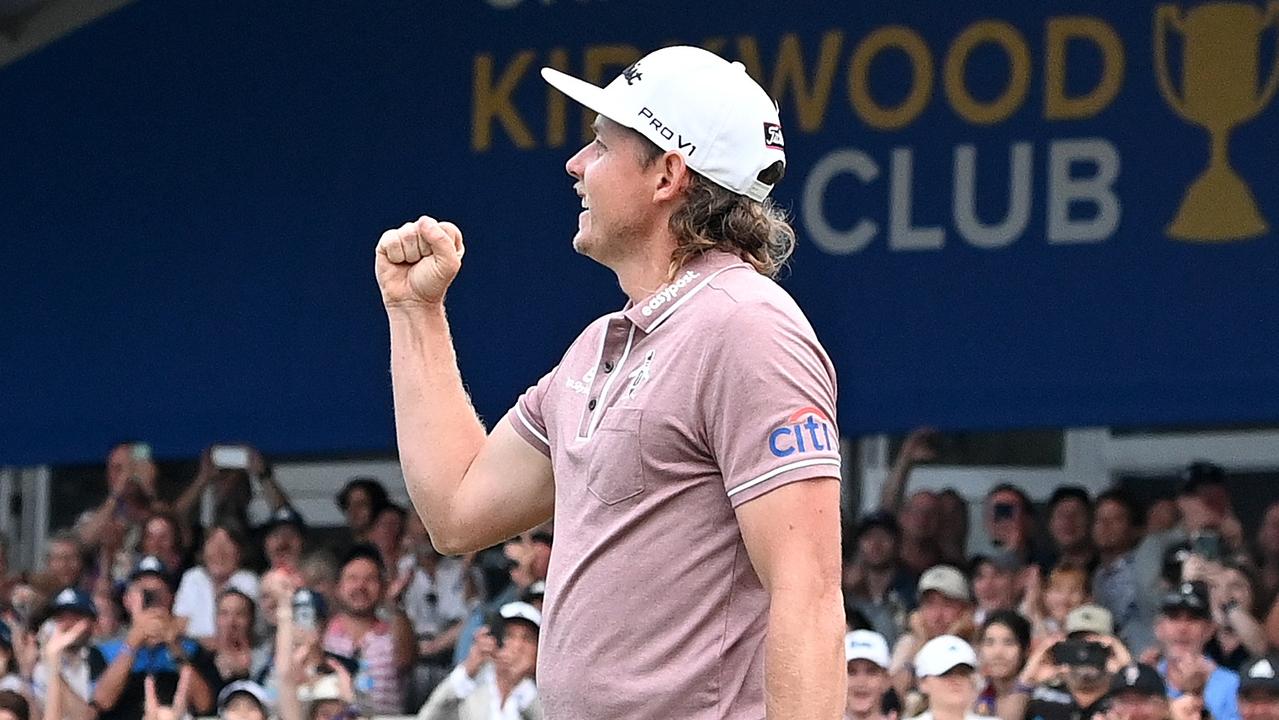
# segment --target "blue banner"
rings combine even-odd
[[[570,249],[578,203],[562,165],[585,138],[585,114],[539,80],[543,64],[605,83],[646,50],[674,42],[703,45],[743,64],[779,102],[790,163],[776,196],[792,210],[801,243],[783,283],[809,315],[840,372],[839,425],[849,435],[929,424],[948,429],[1279,421],[1279,251],[1278,1],[1153,4],[1102,2],[676,2],[672,0],[475,0],[463,3],[139,0],[0,70],[0,269],[0,463],[98,459],[116,438],[147,438],[162,456],[185,456],[216,440],[245,439],[275,453],[381,452],[394,447],[386,325],[372,271],[372,249],[382,231],[427,213],[460,224],[469,252],[448,304],[463,374],[480,415],[494,423],[522,390],[551,366],[588,320],[624,304],[613,275]]]

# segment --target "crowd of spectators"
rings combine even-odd
[[[845,644],[849,679],[846,718],[861,720],[997,718],[1001,720],[1279,720],[1279,501],[1269,504],[1253,537],[1245,535],[1222,467],[1201,461],[1185,468],[1173,496],[1144,506],[1121,487],[1093,493],[1082,487],[1057,487],[1041,509],[1016,484],[999,483],[986,494],[979,514],[986,546],[969,548],[968,506],[956,491],[908,490],[912,468],[934,456],[930,433],[920,430],[907,437],[883,487],[878,510],[859,519],[847,537],[843,584],[849,631]]]
[[[142,443],[122,443],[106,459],[106,500],[48,538],[43,567],[23,572],[0,565],[0,720],[168,720],[215,715],[236,720],[329,720],[414,714],[421,720],[539,720],[536,664],[541,605],[553,542],[551,527],[541,527],[480,553],[451,558],[437,553],[416,514],[394,503],[376,478],[354,477],[333,498],[346,521],[338,530],[311,528],[273,477],[270,463],[250,447],[229,467],[210,451],[172,503],[157,498],[157,468]],[[1001,720],[1279,720],[1279,501],[1269,506],[1252,537],[1245,535],[1221,468],[1202,462],[1186,468],[1174,498],[1144,506],[1122,489],[1057,488],[1041,509],[1014,483],[995,485],[981,504],[982,533],[969,533],[969,504],[958,491],[909,490],[912,468],[933,456],[928,432],[908,437],[885,484],[877,511],[849,520],[844,567],[848,719]],[[254,498],[268,506],[266,521],[251,521]],[[969,535],[987,539],[970,549]]]

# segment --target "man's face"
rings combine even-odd
[[[378,568],[374,562],[365,558],[357,558],[346,564],[340,573],[337,591],[339,600],[348,614],[361,617],[371,616],[382,601],[383,588]]]
[[[1100,551],[1112,553],[1125,552],[1132,547],[1134,531],[1127,511],[1122,503],[1112,500],[1104,500],[1097,505],[1093,522],[1092,534],[1094,543]]]
[[[1092,693],[1107,686],[1109,682],[1109,677],[1104,668],[1087,665],[1071,665],[1066,668],[1065,679],[1066,685],[1072,692],[1081,693]]]
[[[1213,634],[1214,626],[1210,621],[1184,609],[1173,609],[1160,615],[1155,626],[1156,636],[1163,648],[1166,656],[1187,654],[1197,656],[1202,654],[1206,644]]]
[[[858,541],[858,551],[860,559],[870,568],[879,570],[890,567],[896,558],[896,541],[891,532],[881,527],[873,527],[864,532]]]
[[[578,181],[574,187],[581,196],[584,208],[579,217],[579,228],[572,241],[575,251],[610,266],[636,250],[636,241],[649,235],[659,222],[658,208],[654,201],[657,174],[661,172],[661,160],[646,169],[642,162],[646,141],[636,133],[601,116],[594,125],[596,138],[566,162],[566,171]]]
[[[846,710],[849,715],[865,716],[879,712],[883,697],[889,686],[889,677],[887,671],[869,660],[857,659],[848,663],[848,672]]]
[[[212,577],[223,580],[227,579],[239,569],[240,551],[238,546],[225,529],[219,528],[210,533],[203,546],[203,565]]]
[[[348,527],[357,534],[362,534],[370,528],[373,518],[372,498],[364,488],[356,487],[348,493],[346,505],[344,512]]]
[[[973,590],[978,606],[987,610],[1007,609],[1013,607],[1016,601],[1015,582],[1016,574],[999,569],[993,563],[987,562],[979,566],[972,582]]]
[[[248,603],[244,597],[234,594],[222,596],[218,603],[216,618],[216,631],[219,637],[226,640],[247,641],[252,625],[252,614]]]
[[[1113,699],[1113,706],[1116,710],[1119,717],[1129,720],[1166,720],[1169,716],[1169,707],[1167,698],[1162,696],[1152,696],[1129,690],[1116,695]]]
[[[905,505],[900,521],[903,536],[917,540],[927,540],[936,539],[938,532],[938,519],[939,501],[936,494],[928,491],[919,491],[909,497]]]
[[[302,550],[303,538],[295,526],[286,524],[274,527],[264,538],[264,550],[270,567],[275,568],[285,567],[295,569],[299,566]]]
[[[961,619],[969,609],[967,603],[946,596],[935,590],[929,590],[924,593],[920,600],[919,613],[927,631],[933,636],[944,634]]]
[[[523,622],[510,622],[505,625],[503,633],[502,646],[495,651],[494,660],[504,671],[520,676],[532,676],[536,667],[538,644],[538,633],[532,626]]]
[[[1054,507],[1049,517],[1049,531],[1053,540],[1057,547],[1066,550],[1078,549],[1086,545],[1089,539],[1089,509],[1079,498],[1068,498],[1059,501]]]
[[[47,553],[47,566],[50,573],[58,583],[61,588],[75,585],[79,582],[83,567],[83,562],[75,543],[56,541],[49,545]]]
[[[1242,720],[1279,720],[1279,693],[1260,690],[1253,690],[1246,692],[1241,692],[1238,697],[1238,709]]]
[[[175,529],[169,521],[162,517],[153,517],[145,524],[141,547],[144,553],[163,557],[177,549],[177,539]]]

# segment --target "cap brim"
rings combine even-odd
[[[585,107],[613,121],[628,127],[633,127],[628,118],[623,118],[619,108],[610,103],[604,89],[585,81],[550,67],[544,67],[541,71],[542,78],[553,87]]]

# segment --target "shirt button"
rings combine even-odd
[[[605,373],[610,373],[614,368],[614,364],[612,361],[606,360],[603,367]]]
[[[588,403],[588,409],[593,411],[596,407],[597,403],[596,399],[591,399]]]

